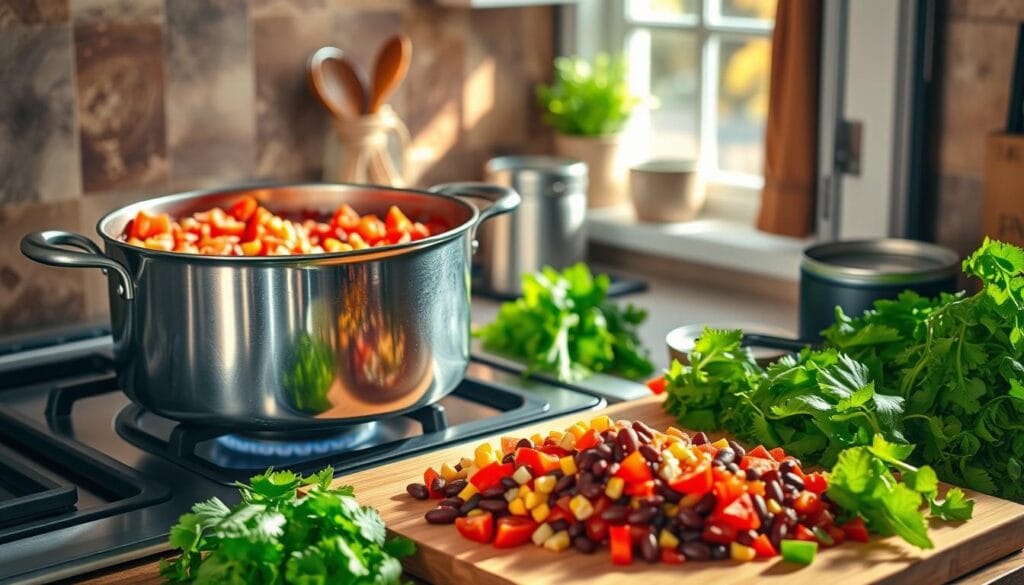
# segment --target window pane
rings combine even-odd
[[[640,20],[676,19],[697,16],[699,8],[698,0],[628,0],[628,13],[632,18]]]
[[[720,13],[723,17],[730,18],[745,18],[761,20],[774,20],[777,0],[720,0]]]
[[[751,36],[750,38],[722,38],[720,42],[719,74],[717,113],[718,169],[753,174],[762,174],[764,128],[768,105],[768,92],[770,65],[770,40]]]
[[[651,92],[660,102],[660,106],[651,112],[651,157],[695,158],[698,154],[698,111],[700,44],[696,34],[679,31],[653,30],[651,34],[651,66],[650,70]]]

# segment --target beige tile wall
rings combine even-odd
[[[405,30],[413,39],[414,55],[409,77],[391,102],[413,133],[411,178],[419,186],[454,179],[480,179],[482,162],[498,153],[548,151],[551,135],[541,124],[531,87],[549,78],[554,49],[553,8],[543,7],[482,10],[446,9],[418,0],[0,0],[0,335],[105,315],[107,289],[98,271],[46,268],[22,258],[17,245],[26,231],[47,228],[73,229],[92,235],[97,218],[119,205],[163,193],[260,179],[313,180],[321,177],[328,117],[308,88],[304,64],[313,50],[327,44],[338,45],[368,70],[379,44],[392,33]]]

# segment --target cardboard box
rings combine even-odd
[[[1018,245],[1024,247],[1024,135],[994,134],[987,138],[986,146],[984,180],[984,191],[982,211],[982,232],[984,236]]]

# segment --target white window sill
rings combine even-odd
[[[645,223],[637,220],[632,206],[628,204],[609,208],[587,209],[588,239],[593,242],[631,251],[702,264],[794,282],[799,279],[799,266],[802,250],[813,241],[764,233],[754,227],[755,210],[749,202],[728,201],[720,198],[708,204],[699,217],[691,221],[675,223]]]

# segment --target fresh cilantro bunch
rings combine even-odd
[[[945,520],[968,520],[972,515],[974,502],[967,499],[960,488],[950,488],[943,499],[938,499],[938,479],[934,470],[927,466],[913,467],[905,462],[915,448],[911,445],[892,443],[875,434],[870,445],[847,449],[840,453],[836,463],[828,474],[828,495],[849,517],[858,516],[864,519],[869,530],[874,533],[899,536],[915,546],[926,549],[934,546],[927,533],[927,515],[921,510],[923,502],[928,502],[930,515]],[[893,468],[900,472],[899,480],[891,473]]]
[[[613,372],[628,378],[639,379],[652,374],[653,367],[638,337],[637,328],[646,318],[646,312],[631,305],[621,307],[607,299],[609,280],[603,273],[593,277],[585,264],[581,263],[559,272],[547,266],[540,273],[523,275],[521,298],[503,304],[495,321],[475,331],[486,349],[525,360],[529,370],[551,372],[564,381],[577,380],[595,372]]]
[[[401,583],[402,568],[397,558],[411,554],[416,550],[411,540],[398,538],[386,539],[385,525],[375,509],[358,505],[350,486],[330,488],[334,470],[329,467],[306,478],[288,471],[268,472],[252,477],[249,484],[238,484],[242,502],[230,508],[217,498],[198,503],[171,529],[170,545],[181,550],[181,557],[161,564],[161,575],[168,580],[201,584],[335,584],[384,585]],[[298,488],[310,487],[306,495],[299,497]]]
[[[923,446],[912,462],[932,465],[942,480],[1013,500],[1024,501],[1024,484],[1021,480],[1024,461],[1024,259],[1024,251],[1009,244],[988,240],[962,264],[966,274],[980,279],[983,287],[976,295],[944,295],[931,301],[907,292],[894,301],[880,301],[861,317],[851,318],[837,310],[837,322],[823,333],[829,344],[868,366],[878,389],[906,398],[902,424],[907,441]]]

